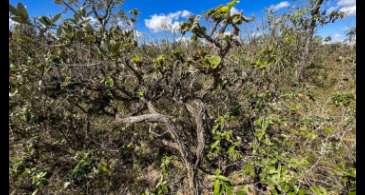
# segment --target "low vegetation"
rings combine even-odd
[[[342,18],[344,14],[334,11],[329,13],[321,10],[322,0],[310,1],[306,7],[280,15],[268,10],[265,24],[260,28],[261,35],[250,38],[239,36],[241,27],[256,20],[241,13],[231,14],[230,9],[239,2],[234,0],[216,8],[209,10],[201,16],[192,16],[180,26],[180,36],[189,37],[189,41],[162,41],[155,43],[139,41],[133,26],[138,18],[138,10],[120,10],[121,0],[76,1],[72,0],[56,0],[57,5],[64,7],[72,16],[68,18],[61,14],[31,18],[22,4],[10,5],[10,16],[17,24],[9,33],[9,62],[10,66],[9,105],[10,162],[9,177],[11,194],[140,194],[148,195],[177,194],[304,194],[355,194],[356,186],[356,126],[356,81],[355,29],[349,30],[347,42],[331,43],[327,40],[314,34],[318,27]],[[98,20],[97,24],[89,22],[90,15]],[[122,28],[116,24],[121,21],[126,25]]]

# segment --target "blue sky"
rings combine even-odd
[[[186,18],[190,14],[200,14],[209,9],[228,2],[228,0],[126,0],[126,1],[122,8],[128,9],[137,8],[140,12],[140,13],[136,27],[138,31],[142,32],[144,35],[148,35],[152,37],[158,36],[167,32],[161,31],[161,23],[170,24],[173,26]],[[318,29],[318,34],[325,36],[332,36],[337,38],[335,39],[342,39],[348,27],[356,25],[356,18],[354,11],[356,12],[356,0],[326,0],[325,9],[339,9],[346,12],[348,15],[343,19],[333,24],[330,24]],[[277,10],[278,13],[287,11],[289,9],[293,9],[294,6],[305,2],[305,0],[242,0],[239,4],[234,7],[238,10],[243,12],[248,16],[255,16],[259,20],[264,15],[265,9],[270,7]],[[11,5],[20,2],[27,6],[27,8],[31,16],[49,15],[53,15],[62,11],[63,7],[55,4],[53,0],[10,0]]]

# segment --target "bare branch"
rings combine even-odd
[[[151,113],[152,114],[148,114],[137,116],[129,117],[122,119],[119,118],[119,116],[116,116],[116,121],[123,123],[135,123],[148,121],[151,122],[159,122],[163,123],[166,127],[168,132],[172,138],[176,143],[177,148],[180,154],[185,166],[187,173],[188,177],[187,175],[189,186],[189,187],[196,195],[195,180],[195,175],[194,170],[195,170],[190,161],[190,156],[191,156],[189,151],[184,144],[181,139],[178,135],[176,126],[172,123],[168,117],[164,115],[158,113],[156,109],[152,104],[150,101],[142,100],[146,102],[148,109]]]
[[[163,122],[164,116],[160,114],[144,114],[146,115],[133,116],[124,118],[120,118],[117,114],[116,118],[116,122],[121,123],[127,123],[127,124],[143,122]]]
[[[213,36],[216,31],[219,24],[220,24],[220,20],[219,22],[215,22],[211,30],[210,35],[211,36]]]
[[[104,29],[109,20],[111,15],[111,11],[113,7],[112,4],[114,3],[113,0],[109,0],[111,1],[106,1],[106,5],[107,3],[105,14],[103,18],[104,18],[104,21],[103,23]]]
[[[77,12],[71,5],[64,1],[63,0],[63,4],[68,8],[75,14],[77,14]]]
[[[197,142],[197,147],[195,152],[196,160],[194,166],[195,169],[199,164],[202,157],[203,152],[205,145],[205,140],[204,138],[205,134],[205,130],[203,124],[204,106],[202,102],[197,100],[195,100],[194,103],[196,104],[195,109],[192,105],[186,104],[186,107],[187,109],[194,118],[196,126]]]

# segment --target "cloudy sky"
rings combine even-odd
[[[126,9],[136,8],[141,12],[136,26],[138,31],[142,32],[145,36],[157,37],[162,34],[175,31],[181,22],[191,15],[201,14],[209,9],[228,2],[228,0],[127,0],[123,6]],[[324,36],[331,36],[337,40],[343,39],[346,32],[349,28],[356,25],[356,0],[327,0],[324,6],[324,9],[333,10],[339,10],[345,12],[346,17],[340,21],[318,29],[318,34]],[[258,23],[264,14],[266,9],[270,9],[278,13],[284,12],[290,9],[294,9],[301,4],[307,2],[304,0],[289,0],[285,1],[277,0],[241,0],[239,4],[232,10],[234,12],[243,11],[246,16],[255,16]],[[10,0],[11,5],[21,1],[27,8],[31,16],[49,15],[53,15],[62,11],[62,7],[53,3],[53,0]]]

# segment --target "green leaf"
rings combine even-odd
[[[214,189],[213,195],[221,195],[220,192],[220,184],[219,180],[215,180],[213,185],[213,189]]]
[[[298,192],[298,195],[305,195],[305,190],[304,189],[300,189]]]
[[[321,186],[312,186],[311,189],[316,195],[327,195],[328,194],[326,189]]]
[[[356,195],[356,191],[353,191],[349,192],[349,194],[347,195]]]
[[[143,98],[144,96],[144,92],[145,91],[141,90],[137,93],[138,97]]]
[[[29,17],[24,5],[18,2],[17,7],[15,7],[11,5],[9,5],[9,10],[11,14],[12,14],[11,19],[19,23],[28,24],[32,24],[29,21]]]
[[[32,194],[32,195],[36,195],[37,194],[39,190],[37,188]]]
[[[242,190],[238,192],[237,191],[237,195],[247,195],[247,192],[246,192]]]
[[[19,14],[16,8],[10,4],[9,5],[9,10],[11,14],[16,16],[19,15]]]
[[[110,171],[107,163],[105,162],[101,162],[99,165],[99,172],[101,173],[105,173],[110,174]]]
[[[62,14],[60,13],[56,15],[52,18],[52,23],[58,22],[56,21],[59,20]]]
[[[119,50],[121,47],[121,42],[117,42],[113,40],[111,40],[110,43],[110,51],[111,51],[113,55],[115,55],[119,54]]]
[[[136,9],[133,9],[128,12],[131,14],[137,16],[139,13],[140,12]]]
[[[265,130],[259,129],[255,131],[255,135],[259,141],[261,141],[263,137],[264,137],[266,133]]]
[[[355,168],[351,168],[347,170],[346,169],[345,176],[352,177],[356,178],[356,169]]]
[[[109,87],[113,87],[114,85],[114,81],[111,77],[107,77],[105,80],[105,85],[107,85]]]
[[[28,15],[27,11],[25,7],[22,3],[18,3],[17,5],[17,9],[19,16],[20,16],[24,19],[28,19],[29,16]]]
[[[217,177],[215,178],[221,180],[222,181],[230,183],[230,181],[227,177],[220,175],[214,176]]]
[[[45,16],[42,16],[38,17],[38,19],[45,27],[49,27],[48,26],[52,25],[52,21],[47,17]]]
[[[242,16],[239,14],[235,14],[232,19],[232,23],[235,24],[241,24],[242,22]]]
[[[242,169],[243,174],[245,175],[254,176],[256,175],[254,166],[250,163],[246,163],[246,165],[245,163]]]
[[[233,189],[231,185],[229,184],[227,185],[225,185],[225,190],[224,190],[226,193],[226,195],[233,195]]]
[[[160,55],[156,58],[156,62],[159,64],[161,64],[166,60],[166,56],[164,55]]]
[[[207,55],[206,57],[205,55],[204,62],[210,66],[210,68],[215,69],[218,67],[221,62],[221,57],[216,55]]]
[[[220,140],[217,140],[211,145],[211,149],[213,153],[219,153],[220,149]]]
[[[218,13],[227,13],[229,11],[229,7],[225,6],[220,6],[222,7],[218,7],[217,10]]]
[[[239,1],[237,0],[233,0],[227,4],[227,6],[229,9],[229,10],[235,5],[239,3]]]
[[[132,62],[136,63],[140,63],[141,61],[141,57],[137,56],[133,56],[131,60],[132,60]]]
[[[252,189],[247,185],[246,185],[241,189],[239,189],[241,190],[237,192],[237,195],[247,195],[252,194]]]

